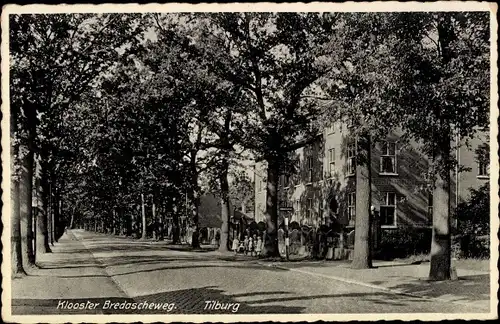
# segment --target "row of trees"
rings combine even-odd
[[[489,89],[489,37],[488,14],[476,13],[388,13],[380,14],[328,13],[231,13],[64,15],[17,15],[10,18],[11,83],[12,195],[13,271],[18,274],[36,261],[31,247],[32,217],[31,201],[35,191],[38,201],[36,253],[48,253],[50,242],[57,238],[64,219],[70,227],[76,219],[106,222],[114,227],[125,218],[142,224],[142,236],[146,233],[145,197],[151,197],[161,213],[171,213],[177,225],[181,207],[189,207],[194,228],[192,246],[199,247],[198,208],[205,183],[221,197],[221,242],[227,242],[230,198],[229,173],[248,157],[267,164],[265,255],[278,256],[278,181],[280,174],[295,172],[291,152],[317,140],[318,132],[326,123],[343,120],[357,139],[356,238],[353,267],[371,267],[368,243],[368,218],[370,206],[370,170],[367,166],[372,143],[398,126],[407,132],[405,136],[422,142],[426,152],[434,161],[434,226],[431,278],[448,279],[450,263],[449,171],[455,161],[451,155],[451,139],[457,132],[463,137],[472,137],[477,129],[488,125]],[[139,222],[138,205],[142,208]],[[174,241],[180,234],[174,231]]]

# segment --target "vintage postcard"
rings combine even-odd
[[[7,322],[189,322],[491,319],[498,318],[498,174],[497,5],[491,2],[436,2],[292,3],[38,5],[4,5],[1,21],[3,264],[2,319]]]

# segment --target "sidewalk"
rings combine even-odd
[[[117,299],[121,300],[128,299],[124,292],[117,286],[91,254],[74,236],[69,230],[68,233],[63,235],[55,245],[51,247],[52,253],[45,254],[37,263],[40,267],[29,271],[29,275],[19,279],[12,280],[12,315],[37,314],[62,314],[89,313],[102,314],[102,310],[98,308],[94,310],[79,310],[58,309],[59,301],[66,301],[74,303],[86,303],[90,297],[94,302]]]
[[[490,310],[490,272],[457,268],[459,280],[451,281],[437,281],[431,282],[427,280],[429,273],[430,263],[414,264],[408,264],[384,261],[374,262],[374,269],[351,269],[348,261],[326,261],[313,262],[307,261],[305,262],[277,262],[271,263],[259,262],[263,265],[271,266],[307,274],[378,289],[394,293],[433,299],[441,301],[472,305],[476,306],[480,310]]]

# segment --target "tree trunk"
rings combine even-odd
[[[172,244],[180,244],[180,232],[179,215],[174,214],[173,216],[172,233]]]
[[[165,202],[162,203],[164,204],[160,204],[160,215],[159,219],[160,225],[160,235],[159,239],[162,241],[165,240],[165,231],[166,227],[165,222],[165,212],[166,214]]]
[[[71,214],[70,223],[68,227],[70,229],[72,229],[74,226],[74,211],[75,213],[74,209],[73,212]]]
[[[58,203],[58,207],[59,213],[58,211],[58,216],[57,221],[56,219],[57,224],[56,228],[58,229],[58,233],[57,238],[59,239],[64,233],[64,229],[66,225],[63,215],[63,202],[62,197],[63,196],[59,195]],[[61,192],[63,187],[61,183]]]
[[[372,267],[372,262],[370,250],[370,216],[371,194],[371,145],[369,135],[363,135],[358,138],[357,143],[356,158],[357,162],[356,169],[356,186],[355,237],[353,259],[351,266],[356,269],[366,269]]]
[[[43,209],[44,207],[39,205],[37,208],[37,214],[36,212],[37,217],[36,224],[36,250],[35,248],[36,256],[37,258],[43,254],[47,253],[45,245],[44,228],[44,220],[46,211]]]
[[[429,280],[447,280],[451,278],[451,253],[450,208],[450,173],[448,169],[443,172],[436,172],[436,179],[433,194],[433,225],[431,249],[430,271]],[[444,163],[448,160],[449,150],[449,143],[447,148],[444,148],[443,153],[437,154],[435,158],[435,162],[440,163]]]
[[[145,206],[144,195],[145,194],[141,193],[141,206],[142,224],[142,233],[141,238],[142,240],[146,239],[146,229],[147,231],[146,224],[146,217]]]
[[[45,170],[41,164],[37,164],[40,168],[40,173],[35,182],[36,186],[37,198],[36,200],[37,202],[36,241],[36,257],[46,253],[51,252],[50,248],[48,244],[48,232],[47,225],[48,221],[47,200],[47,196],[46,175]]]
[[[11,184],[11,263],[12,278],[18,278],[23,277],[26,273],[23,266],[23,254],[21,228],[20,199],[19,169],[17,167],[19,162],[19,145],[16,143],[18,131],[17,117],[20,112],[13,106],[11,110],[10,120],[11,142],[12,144],[10,148],[11,158],[11,172],[10,176]]]
[[[53,244],[52,237],[51,238],[52,224],[51,225],[52,221],[51,222],[52,217],[51,196],[50,187],[48,176],[46,173],[45,176],[42,180],[42,184],[44,187],[44,192],[43,190],[44,195],[43,197],[45,206],[47,206],[46,208],[45,223],[46,235],[45,233],[44,239],[46,246],[46,252],[51,252],[50,245],[51,244]]]
[[[49,186],[48,196],[49,200],[48,204],[49,208],[48,220],[49,226],[48,225],[49,231],[49,237],[50,243],[53,247],[54,243],[54,215],[53,200],[54,202],[53,195],[53,189],[52,182],[53,184],[52,178],[53,180],[52,176],[50,181]]]
[[[113,207],[111,210],[111,233],[109,234],[116,235],[116,208]]]
[[[229,226],[229,215],[230,211],[229,200],[229,195],[228,172],[228,164],[226,159],[225,159],[222,167],[220,180],[221,190],[221,222],[222,220],[220,235],[220,241],[218,250],[222,252],[228,252]]]
[[[21,277],[26,274],[23,267],[23,253],[21,235],[20,201],[19,188],[19,183],[16,179],[15,176],[11,174],[11,214],[11,222],[12,226],[11,231],[11,263],[12,277],[17,278]],[[17,155],[17,152],[11,156],[12,162]],[[14,174],[14,162],[13,161],[11,172]]]
[[[124,231],[124,224],[125,213],[123,209],[124,208],[118,208],[118,235],[122,235]],[[126,222],[126,219],[125,220]]]
[[[278,226],[278,195],[277,191],[279,178],[279,163],[272,161],[268,161],[266,191],[266,208],[265,215],[267,227],[264,242],[264,247],[262,254],[267,257],[279,257],[278,238],[277,232]]]
[[[434,117],[439,130],[434,132],[435,136],[434,143],[437,143],[438,150],[434,153],[434,164],[438,171],[435,174],[435,180],[433,192],[433,224],[431,248],[431,254],[429,280],[446,280],[451,279],[451,229],[450,218],[451,200],[450,202],[451,177],[449,168],[443,166],[448,165],[450,158],[450,151],[451,131],[447,119],[441,116],[440,107],[435,107],[434,112]],[[453,55],[450,45],[455,38],[452,22],[450,16],[443,16],[443,19],[437,23],[438,41],[440,45],[442,58],[444,64],[448,64],[451,60]]]
[[[55,191],[53,203],[53,229],[54,241],[58,243],[59,235],[59,230],[60,210],[60,202],[59,204],[60,196],[59,191],[56,186]]]
[[[156,208],[154,200],[154,196],[152,199],[152,219],[153,217],[152,225],[153,235],[153,239],[157,240],[158,239],[157,226],[158,226],[156,216]]]
[[[31,267],[35,266],[35,259],[33,251],[33,229],[32,206],[33,169],[33,165],[34,155],[33,151],[26,146],[21,146],[21,151],[25,155],[22,157],[19,187],[21,231],[22,250],[24,267]]]
[[[174,200],[173,204],[172,217],[172,223],[173,221],[172,228],[172,244],[180,244],[180,224],[179,220],[178,207],[176,202]]]
[[[198,210],[200,203],[199,195],[198,190],[195,189],[193,193],[193,207],[192,211],[193,221],[193,227],[194,227],[192,235],[192,240],[191,244],[192,248],[200,248],[200,242],[199,238],[200,234],[199,229],[199,214]]]

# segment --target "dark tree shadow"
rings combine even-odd
[[[404,293],[417,294],[424,294],[429,297],[434,297],[436,298],[448,295],[454,295],[462,297],[463,300],[485,300],[485,294],[489,296],[490,290],[490,276],[487,274],[483,275],[461,276],[458,280],[452,281],[440,281],[418,280],[412,281],[411,283],[407,283],[394,286],[393,288]]]

